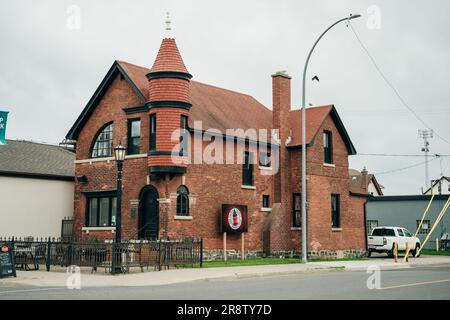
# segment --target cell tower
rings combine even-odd
[[[424,142],[424,147],[420,150],[425,153],[425,190],[427,190],[432,187],[429,178],[429,161],[428,163],[429,146],[430,144],[428,140],[432,138],[434,133],[433,130],[418,130],[419,136]]]

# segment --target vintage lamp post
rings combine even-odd
[[[120,244],[122,240],[121,237],[121,218],[122,196],[122,178],[123,162],[125,158],[126,148],[119,143],[114,149],[114,154],[117,165],[118,172],[117,175],[117,195],[116,216],[115,227],[116,225],[115,238],[115,246],[116,250],[113,250],[113,262],[112,273],[121,273],[121,264],[120,260],[121,256]]]

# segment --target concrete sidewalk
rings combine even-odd
[[[284,275],[309,272],[321,272],[333,270],[352,271],[365,271],[370,266],[378,266],[381,270],[410,268],[415,266],[434,265],[448,265],[450,269],[450,256],[424,256],[416,259],[411,258],[409,263],[404,264],[401,258],[397,264],[392,259],[374,258],[369,260],[355,261],[338,261],[316,262],[301,264],[272,265],[256,266],[227,267],[213,268],[178,269],[155,272],[134,273],[130,274],[113,276],[100,271],[94,274],[86,273],[81,273],[81,287],[114,287],[129,286],[133,287],[146,286],[156,286],[203,280],[228,280],[243,278],[265,276]],[[40,287],[66,287],[66,282],[69,276],[64,272],[26,271],[17,271],[17,278],[9,278],[0,280],[0,286],[5,286],[13,284],[18,284],[35,286]]]

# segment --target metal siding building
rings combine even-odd
[[[366,205],[366,209],[367,225],[369,229],[372,225],[384,226],[398,226],[406,228],[413,234],[415,233],[419,222],[422,218],[423,214],[429,203],[431,195],[418,195],[416,196],[392,196],[374,197],[370,198]],[[450,233],[450,210],[449,208],[434,231],[424,248],[434,249],[436,245],[436,237],[440,240],[443,234]],[[448,195],[436,195],[428,213],[424,220],[429,220],[429,231],[431,229],[436,220],[438,215],[444,206],[448,198]],[[427,235],[419,232],[418,236],[422,243]]]

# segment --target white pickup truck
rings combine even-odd
[[[398,246],[398,251],[406,251],[406,244],[407,242],[411,253],[415,256],[416,252],[421,248],[420,240],[416,237],[412,236],[410,232],[406,229],[401,227],[377,227],[373,229],[372,234],[368,238],[368,254],[370,258],[371,252],[376,252],[380,253],[383,252],[387,253],[389,257],[394,257],[394,242],[397,242]]]

